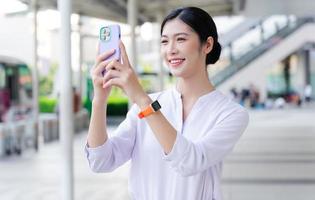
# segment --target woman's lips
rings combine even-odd
[[[183,63],[185,59],[170,59],[169,62],[170,66],[174,67],[178,67],[179,66]]]

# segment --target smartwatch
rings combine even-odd
[[[157,100],[152,103],[146,108],[138,114],[138,117],[141,119],[148,116],[161,109],[161,106]]]

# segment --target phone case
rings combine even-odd
[[[120,34],[120,26],[115,24],[116,25],[111,25],[102,27],[100,28],[99,41],[99,51],[98,53],[100,54],[106,51],[113,49],[115,49],[115,53],[110,57],[106,59],[115,59],[119,61],[120,61],[120,50],[119,46]]]

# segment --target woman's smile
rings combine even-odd
[[[179,58],[175,58],[173,59],[169,59],[169,63],[170,67],[174,67],[172,68],[178,67],[182,65],[184,63],[185,59]]]

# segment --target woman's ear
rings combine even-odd
[[[206,54],[210,53],[213,48],[214,41],[213,37],[209,36],[206,41],[205,44],[205,49],[204,49]]]

